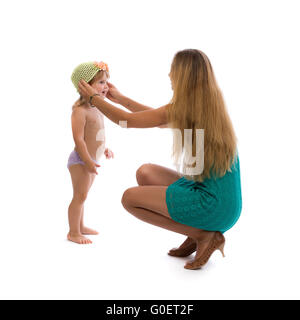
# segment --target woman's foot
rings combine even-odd
[[[80,228],[81,234],[86,235],[98,235],[99,233],[95,230],[88,228],[84,226]]]
[[[70,241],[80,244],[91,244],[92,242],[91,240],[85,237],[81,234],[73,234],[69,232],[67,236],[67,239]]]
[[[223,251],[225,243],[225,239],[222,233],[218,232],[208,232],[210,233],[205,236],[205,238],[198,239],[196,240],[197,248],[197,252],[195,257],[193,261],[186,263],[185,267],[184,268],[193,270],[201,268],[201,267],[207,263],[212,254],[215,250],[220,250],[224,258],[224,253]]]
[[[187,237],[187,239],[181,244],[179,248],[175,248],[171,249],[168,253],[168,255],[178,257],[186,257],[190,255],[194,252],[196,251],[197,247],[195,240],[189,237]]]

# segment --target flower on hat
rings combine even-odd
[[[95,66],[99,68],[100,70],[104,70],[108,72],[109,70],[108,65],[105,63],[101,61],[102,62],[94,62]]]

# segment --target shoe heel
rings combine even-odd
[[[224,251],[225,241],[224,243],[220,245],[218,249],[219,249],[223,256],[224,258],[225,256]]]

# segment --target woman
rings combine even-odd
[[[142,165],[137,171],[137,179],[139,186],[127,189],[123,194],[122,203],[125,209],[133,215],[146,222],[188,236],[179,248],[170,250],[169,254],[173,256],[187,256],[196,251],[194,260],[185,264],[185,269],[199,269],[208,261],[212,253],[218,249],[223,253],[225,241],[223,234],[235,224],[241,213],[242,203],[238,152],[237,151],[237,140],[220,90],[218,86],[208,57],[201,50],[187,49],[176,53],[173,59],[169,76],[172,84],[173,96],[169,104],[156,109],[149,108],[134,101],[124,96],[110,83],[109,99],[128,108],[132,113],[124,111],[99,98],[94,89],[82,80],[79,85],[79,90],[82,96],[111,120],[117,124],[121,121],[127,121],[127,128],[147,128],[167,125],[180,135],[174,135],[173,154],[176,160],[184,158],[182,165],[184,174],[157,165],[149,164]],[[204,150],[201,155],[204,159],[203,171],[194,170],[199,160],[193,155],[199,155],[200,146],[196,134],[197,129],[204,129]],[[185,129],[192,129],[192,157],[194,161],[190,162],[191,157],[188,147],[182,145]]]

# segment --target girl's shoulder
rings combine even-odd
[[[77,106],[73,108],[72,111],[72,115],[70,116],[75,117],[85,117],[86,115],[86,108],[85,108],[82,106]]]
[[[75,110],[79,108],[80,109],[86,109],[85,106],[85,104],[79,99],[77,100],[76,100],[72,107],[72,110]]]

